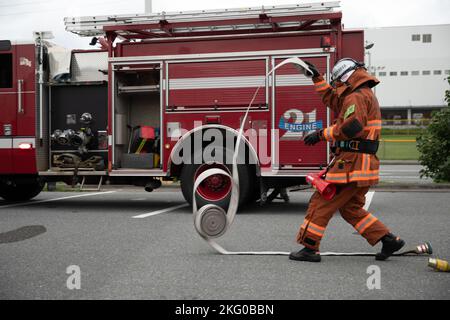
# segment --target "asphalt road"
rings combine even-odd
[[[434,272],[427,267],[427,257],[395,257],[385,262],[377,262],[371,257],[324,257],[321,264],[295,262],[281,256],[223,256],[216,253],[194,231],[191,214],[177,190],[151,193],[118,190],[100,194],[74,193],[43,193],[27,205],[8,205],[0,201],[0,299],[278,299],[450,299],[450,274]],[[450,223],[448,192],[375,192],[369,209],[412,246],[428,241],[432,243],[437,256],[450,260],[450,240],[448,234]],[[310,192],[291,193],[291,204],[277,202],[262,208],[257,205],[245,209],[238,215],[232,228],[219,242],[229,250],[274,251],[289,251],[297,249],[294,236],[305,214]],[[372,248],[337,214],[332,220],[322,244],[322,251],[354,252],[359,251],[376,251],[380,247]],[[66,285],[68,277],[67,267],[77,265],[81,272],[81,290],[69,290]],[[381,273],[381,289],[369,290],[366,284],[369,276],[367,269],[372,265],[379,266]]]

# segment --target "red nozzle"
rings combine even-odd
[[[329,201],[333,199],[336,193],[336,186],[332,184],[325,181],[322,177],[324,175],[323,171],[318,174],[310,174],[306,176],[306,181],[316,189],[322,196],[325,200]]]

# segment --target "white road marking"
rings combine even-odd
[[[188,204],[181,204],[183,205],[179,205],[156,211],[148,213],[135,216],[133,216],[133,218],[138,219],[146,218],[152,216],[158,215],[164,213],[166,213],[177,210],[178,209],[183,208],[188,206]]]
[[[366,203],[364,207],[364,210],[368,211],[374,195],[375,193],[375,191],[371,191],[366,194]]]
[[[30,202],[20,203],[11,204],[11,205],[0,206],[0,209],[7,208],[22,206],[26,206],[43,203],[51,202],[69,199],[76,198],[86,197],[91,196],[107,194],[115,193],[117,191],[106,191],[108,192],[103,192],[89,193],[76,195],[52,199],[42,200]]]

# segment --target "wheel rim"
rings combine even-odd
[[[219,201],[225,198],[231,193],[232,183],[229,177],[221,174],[217,174],[209,177],[202,182],[197,189],[197,194],[201,196],[204,200],[211,201]],[[221,164],[203,164],[198,168],[196,172],[194,182],[198,177],[198,176],[207,170],[212,169],[221,169],[225,171],[229,172],[228,168]]]

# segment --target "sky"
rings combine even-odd
[[[44,0],[40,1],[26,0],[0,0],[0,39],[19,40],[32,40],[32,32],[51,30],[55,36],[54,42],[67,47],[86,47],[90,40],[89,38],[81,38],[65,31],[63,19],[67,16],[87,16],[138,13],[144,13],[144,0]],[[341,0],[344,28],[357,28],[419,25],[436,24],[450,24],[450,0]],[[227,0],[227,2],[206,0],[153,0],[153,12],[164,12],[210,9],[251,7],[266,5],[278,5],[317,2],[324,2],[315,0],[304,1],[280,0]]]

